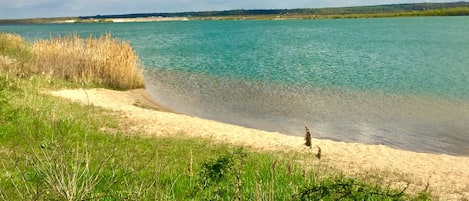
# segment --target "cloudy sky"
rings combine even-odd
[[[0,0],[0,19],[36,18],[39,17],[58,17],[81,16],[113,14],[144,13],[159,12],[201,11],[224,10],[239,9],[261,9],[294,8],[310,8],[333,7],[386,4],[432,2],[451,2],[459,0],[333,0],[236,0]]]

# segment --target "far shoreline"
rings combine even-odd
[[[188,17],[167,17],[155,18],[151,17],[147,18],[115,18],[93,19],[84,19],[84,20],[76,18],[66,19],[22,19],[4,20],[0,19],[0,25],[20,25],[43,24],[90,24],[123,23],[134,23],[157,22],[174,22],[197,21],[243,21],[247,20],[266,21],[277,21],[300,20],[327,20],[350,19],[369,19],[392,18],[406,18],[429,17],[463,17],[469,15],[459,15],[455,16],[449,15],[438,16],[430,15],[406,15],[386,14],[380,15],[367,15],[363,16],[347,15],[316,16],[297,16],[293,15],[289,16],[238,16],[218,17],[214,16],[210,17],[198,17],[194,18]]]
[[[109,23],[132,22],[154,22],[177,21],[202,20],[302,20],[325,19],[344,19],[367,18],[384,18],[407,17],[447,16],[469,16],[469,2],[461,2],[438,3],[417,3],[395,4],[363,6],[341,7],[309,8],[281,9],[244,9],[217,11],[196,11],[184,12],[162,13],[140,13],[128,14],[106,15],[84,16],[67,16],[61,17],[18,19],[0,19],[0,25],[27,24],[59,24],[82,23]]]

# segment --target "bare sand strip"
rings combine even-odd
[[[117,91],[102,89],[92,89],[86,90],[81,89],[77,90],[71,90],[51,91],[52,95],[104,108],[118,112],[122,117],[121,123],[126,132],[151,136],[172,136],[199,137],[221,142],[252,147],[259,150],[278,151],[304,151],[303,138],[231,125],[171,112],[167,109],[154,103],[143,89],[128,91]],[[313,146],[319,146],[322,150],[322,157],[320,162],[331,166],[351,175],[364,176],[375,173],[386,175],[386,179],[394,186],[399,187],[405,186],[407,182],[411,182],[412,191],[421,191],[428,186],[430,191],[442,200],[456,200],[469,199],[469,157],[461,157],[436,154],[418,153],[396,149],[381,145],[372,145],[338,142],[327,140],[313,139]],[[314,128],[310,128],[312,132],[314,138]]]

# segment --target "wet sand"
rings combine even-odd
[[[213,141],[245,146],[258,150],[273,151],[305,151],[303,137],[290,136],[279,133],[269,132],[232,125],[171,112],[168,108],[163,107],[154,102],[143,88],[129,91],[117,91],[102,89],[77,90],[71,90],[51,91],[52,95],[115,111],[121,116],[121,126],[124,131],[131,134],[138,134],[150,136],[162,136],[197,137],[208,139]],[[418,192],[428,187],[429,191],[443,200],[456,200],[469,199],[469,157],[455,156],[440,154],[419,153],[401,150],[382,145],[372,145],[340,142],[320,139],[312,139],[313,147],[318,146],[322,148],[322,157],[320,162],[340,170],[349,175],[364,177],[368,175],[385,175],[384,183],[402,189],[410,182],[409,192]],[[314,138],[314,127],[310,129]]]

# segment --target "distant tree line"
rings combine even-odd
[[[253,19],[271,19],[279,17],[284,18],[306,19],[325,18],[358,18],[381,17],[421,16],[460,16],[469,15],[469,2],[460,1],[462,2],[444,3],[420,3],[398,4],[371,6],[343,7],[331,8],[311,8],[289,9],[254,9],[246,10],[242,9],[236,10],[214,11],[183,12],[167,13],[142,13],[115,15],[101,15],[73,17],[51,18],[19,19],[14,19],[0,20],[0,25],[5,24],[28,24],[51,23],[58,23],[68,20],[75,20],[77,23],[82,22],[86,22],[91,19],[98,20],[98,22],[107,22],[106,19],[113,18],[137,18],[160,17],[187,17],[197,19],[242,19],[246,18]]]
[[[391,13],[398,13],[420,11],[427,11],[431,10],[433,12],[422,12],[432,15],[469,15],[468,8],[469,10],[469,2],[462,2],[444,3],[423,3],[401,4],[397,4],[373,6],[344,7],[332,8],[312,8],[290,9],[254,9],[246,10],[242,9],[238,10],[212,11],[188,12],[164,13],[142,13],[136,14],[114,15],[81,16],[80,19],[87,19],[92,18],[96,19],[107,18],[128,18],[151,17],[214,17],[237,16],[269,15],[339,15],[362,14]],[[451,11],[446,13],[443,11],[450,9]],[[460,8],[458,9],[451,9],[452,8]]]

